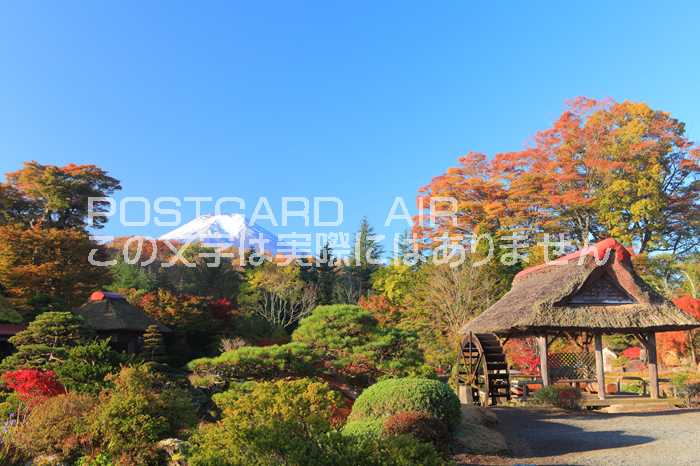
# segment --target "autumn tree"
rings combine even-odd
[[[75,307],[84,302],[91,292],[110,282],[109,267],[91,265],[89,258],[102,262],[106,259],[102,247],[90,239],[85,231],[77,229],[62,229],[54,228],[42,229],[37,226],[26,229],[16,225],[0,226],[0,282],[4,285],[8,297],[17,310],[30,314],[34,311],[32,303],[37,297],[45,297],[44,303],[51,302],[59,306]]]
[[[469,321],[485,310],[502,295],[502,289],[499,284],[498,269],[486,266],[474,266],[474,262],[469,258],[462,264],[453,268],[446,264],[427,263],[421,268],[414,290],[409,297],[398,326],[415,331],[420,335],[419,341],[429,363],[435,367],[446,369],[454,362],[454,354],[460,340],[460,330]]]
[[[208,330],[212,324],[209,318],[207,310],[207,299],[192,295],[175,293],[164,289],[159,289],[143,295],[138,304],[146,313],[162,324],[182,332],[195,332]]]
[[[20,224],[28,227],[33,219],[38,218],[41,213],[40,209],[36,204],[25,198],[21,192],[13,187],[0,182],[0,225],[13,224]]]
[[[435,178],[421,190],[419,201],[427,209],[436,198],[449,197],[456,200],[456,205],[446,201],[433,202],[434,211],[455,209],[455,216],[417,219],[414,231],[423,238],[435,241],[445,236],[499,232],[525,233],[531,246],[545,233],[564,233],[580,244],[610,236],[632,245],[640,252],[667,251],[675,255],[691,252],[700,245],[700,212],[699,149],[685,136],[685,126],[666,112],[655,110],[643,103],[606,101],[578,98],[573,101],[552,127],[537,133],[531,146],[519,151],[498,153],[491,160],[482,154],[471,153],[459,159],[460,165]]]
[[[20,219],[19,213],[31,214],[30,221],[31,225],[40,225],[45,228],[84,228],[88,226],[89,198],[108,197],[121,188],[119,181],[107,175],[107,172],[94,165],[83,165],[69,164],[65,166],[43,165],[35,161],[25,162],[22,169],[6,174],[6,180],[0,191],[0,203],[9,205],[14,211],[13,218]],[[92,213],[105,213],[108,209],[110,204],[106,201],[93,200]],[[104,216],[95,216],[90,227],[101,228],[107,220]]]
[[[308,315],[317,302],[317,285],[306,283],[302,280],[300,266],[294,262],[288,265],[281,265],[266,261],[261,265],[247,271],[247,281],[242,287],[240,299],[241,305],[252,310],[272,325],[283,328],[293,327],[302,318]]]

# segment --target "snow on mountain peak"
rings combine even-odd
[[[238,214],[228,214],[210,215],[202,215],[179,227],[163,235],[159,239],[185,242],[198,241],[209,246],[218,247],[241,247],[245,249],[254,249],[260,252],[260,240],[264,241],[263,252],[275,254],[277,244],[277,237],[273,234],[258,225],[249,225],[244,215]]]

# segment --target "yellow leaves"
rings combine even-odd
[[[700,171],[700,150],[685,137],[683,124],[665,112],[655,111],[643,102],[628,102],[599,101],[581,97],[571,102],[569,107],[551,127],[535,134],[535,146],[519,151],[498,153],[489,161],[483,154],[471,153],[459,159],[460,165],[421,189],[424,196],[453,196],[458,200],[460,224],[473,230],[476,225],[486,224],[496,228],[532,228],[538,231],[561,231],[574,233],[582,243],[592,234],[611,235],[630,243],[643,241],[646,245],[652,237],[659,243],[668,232],[671,224],[676,225],[685,219],[692,224],[692,215],[697,216],[698,188],[692,182]],[[450,225],[439,225],[431,230],[427,228],[427,235],[437,238],[450,230]],[[684,233],[673,227],[675,234],[685,235],[688,241],[693,241],[693,230]]]

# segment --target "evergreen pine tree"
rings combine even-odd
[[[356,235],[350,260],[351,274],[354,278],[359,289],[360,296],[365,296],[371,288],[371,276],[373,272],[379,268],[379,262],[383,255],[384,251],[383,247],[375,238],[376,235],[373,228],[366,217],[362,217],[359,229]]]
[[[156,325],[149,325],[147,328],[143,336],[143,344],[142,355],[147,361],[158,362],[165,362],[166,354],[164,342],[162,334]]]
[[[336,271],[333,263],[334,261],[332,248],[328,242],[327,242],[320,252],[316,267],[317,269],[317,281],[319,289],[319,304],[332,304],[334,301],[334,291],[336,279]]]

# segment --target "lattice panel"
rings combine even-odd
[[[591,379],[595,378],[595,353],[583,352],[581,353],[552,353],[548,354],[548,366],[550,379],[554,381],[562,379]]]

